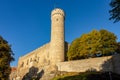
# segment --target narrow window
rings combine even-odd
[[[29,58],[27,61],[27,66],[29,62]]]
[[[30,62],[32,62],[32,58],[31,57]]]
[[[25,66],[24,65],[24,62],[22,62],[21,67]]]
[[[55,20],[58,21],[58,18]]]

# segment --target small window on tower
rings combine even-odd
[[[58,21],[58,18],[55,20]]]

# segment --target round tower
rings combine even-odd
[[[51,63],[55,63],[54,64],[58,62],[63,62],[64,60],[64,49],[65,51],[64,47],[65,49],[64,45],[64,41],[65,43],[64,38],[64,25],[65,15],[63,10],[58,8],[54,9],[51,13],[51,41],[50,46],[51,46],[50,50],[50,54],[51,58],[50,59]]]

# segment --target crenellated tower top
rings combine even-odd
[[[53,11],[52,9],[51,16],[54,16],[55,14],[59,14],[63,16],[65,16],[65,14],[63,10],[59,8],[55,8]]]

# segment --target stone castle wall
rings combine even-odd
[[[19,58],[17,70],[17,75],[22,77],[22,76],[26,74],[32,66],[37,67],[39,68],[44,66],[45,65],[49,64],[49,48],[50,44],[48,44],[50,43],[46,44],[39,48],[31,52],[26,55]]]
[[[48,69],[50,68],[48,67],[52,67],[48,65],[52,64],[50,62],[50,50],[51,52],[50,47],[51,43],[48,43],[44,45],[29,53],[19,58],[17,69],[17,75],[14,75],[20,78],[19,80],[23,78],[26,74],[30,72],[30,69],[34,67],[35,68],[39,70],[36,72],[41,72],[39,71],[44,70],[46,72],[51,69],[53,68]],[[70,43],[69,45],[66,41],[64,44],[65,44],[65,50],[66,48],[65,53],[66,54],[70,45]]]
[[[32,74],[33,70],[32,72],[30,71],[32,67],[33,68],[38,68],[38,71],[36,72],[40,73],[43,69],[44,73],[44,74],[40,80],[51,80],[49,79],[55,77],[54,76],[51,72],[52,70],[52,72],[56,69],[57,69],[57,71],[73,72],[78,72],[93,71],[110,71],[120,74],[120,54],[116,54],[116,55],[104,57],[92,58],[80,60],[68,61],[64,62],[60,62],[56,64],[56,68],[55,67],[51,65],[47,64],[46,65],[44,64],[45,62],[42,63],[43,66],[38,66],[42,64],[39,64],[34,62],[33,66],[29,68],[28,67],[20,68],[20,71],[16,74],[20,74],[16,77],[20,79],[14,79],[17,80],[21,80],[27,73]],[[49,45],[48,43],[47,45]],[[52,77],[51,76],[52,74]]]
[[[116,73],[120,74],[120,55],[119,54],[115,55],[106,57],[93,58],[80,60],[70,61],[65,62],[61,62],[57,64],[58,70],[59,71],[74,72],[83,72],[91,70],[98,71],[112,71]]]

